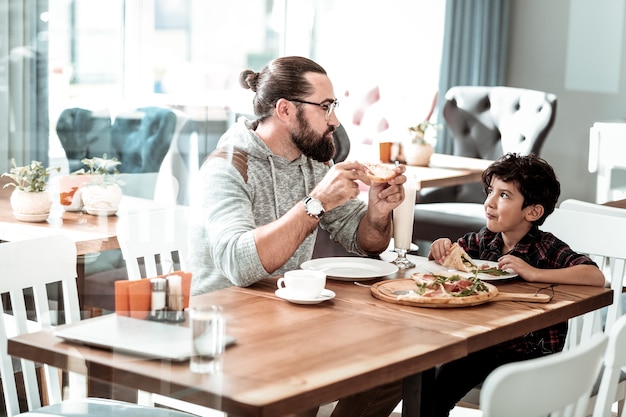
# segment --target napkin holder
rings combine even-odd
[[[115,308],[116,314],[141,319],[149,319],[151,308],[151,286],[150,277],[137,280],[121,280],[115,281]],[[170,275],[177,275],[181,276],[183,297],[183,307],[187,308],[189,303],[191,280],[191,273],[179,271],[176,271],[171,273],[157,276],[163,278]]]

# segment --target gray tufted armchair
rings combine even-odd
[[[534,153],[538,155],[555,120],[557,99],[554,94],[528,89],[499,86],[494,87],[478,86],[454,86],[446,92],[443,113],[446,124],[454,138],[454,155],[494,160],[510,152],[525,154]],[[432,241],[439,237],[448,237],[454,240],[470,231],[476,231],[485,225],[485,221],[482,206],[484,195],[482,184],[476,183],[459,186],[424,190],[419,196],[415,211],[413,241]]]

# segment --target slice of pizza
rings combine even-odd
[[[455,242],[452,244],[449,255],[443,261],[442,265],[448,268],[453,269],[460,271],[467,272],[473,272],[479,268],[472,260],[470,256],[466,253],[464,249]]]

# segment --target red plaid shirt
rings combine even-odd
[[[535,227],[523,237],[509,253],[520,258],[533,267],[548,269],[562,268],[582,264],[588,264],[597,265],[587,256],[575,252],[565,243],[549,232],[544,232]],[[553,326],[529,333],[521,337],[500,344],[498,348],[502,350],[515,351],[533,356],[539,356],[561,351],[564,345],[567,331],[567,321]],[[458,240],[458,244],[474,259],[497,261],[502,255],[503,240],[501,234],[492,232],[485,227],[477,233],[473,232],[467,234]]]

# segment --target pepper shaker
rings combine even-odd
[[[173,322],[180,322],[184,321],[184,298],[182,288],[182,277],[179,275],[170,275],[166,277],[167,285],[167,320]]]

